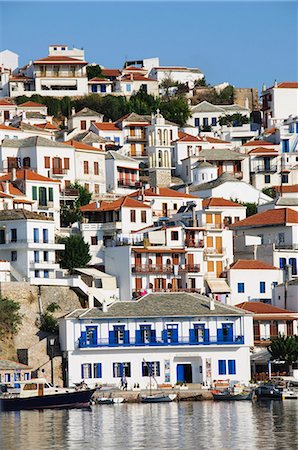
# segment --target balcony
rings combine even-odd
[[[216,255],[220,255],[224,254],[225,250],[225,248],[212,248],[208,247],[204,249],[204,255],[210,255],[208,256]]]
[[[200,265],[198,264],[187,264],[183,267],[184,266],[179,267],[178,272],[181,273],[191,273],[200,272]]]
[[[48,203],[44,205],[42,204],[38,204],[38,209],[41,210],[46,210],[54,207],[54,205],[53,201],[48,201],[50,202],[46,202]]]
[[[197,248],[204,248],[204,241],[202,240],[200,240],[197,242],[191,239],[186,239],[185,241],[185,245],[186,247]]]
[[[274,245],[274,250],[298,250],[298,244],[289,244],[281,243],[277,243],[275,244]]]
[[[184,346],[213,345],[234,345],[232,344],[240,345],[244,344],[244,336],[239,335],[232,338],[228,340],[220,340],[215,336],[211,336],[206,339],[193,340],[188,336],[179,336],[176,340],[168,338],[158,337],[150,342],[139,342],[134,338],[129,338],[127,342],[118,343],[112,342],[108,339],[88,340],[85,336],[81,336],[78,341],[77,346],[81,348],[114,347],[153,347],[176,346]]]
[[[157,274],[165,273],[170,274],[168,273],[173,273],[174,268],[173,265],[137,265],[132,267],[132,273],[159,273]]]
[[[147,140],[145,136],[137,135],[135,136],[127,136],[126,139],[128,143],[132,142],[136,142],[145,143],[147,142]]]
[[[251,172],[258,173],[272,173],[277,172],[277,165],[259,165],[251,169]]]
[[[60,167],[55,167],[57,168],[53,168],[50,172],[50,177],[61,177],[65,176],[68,172],[68,169],[64,169]]]
[[[124,180],[118,180],[118,187],[128,188],[137,189],[141,187],[141,182],[131,182]]]
[[[224,224],[222,223],[205,223],[207,224],[203,225],[206,229],[222,229],[224,228]]]
[[[144,296],[144,290],[150,293],[152,292],[157,293],[155,292],[160,293],[179,292],[196,293],[200,294],[201,293],[201,289],[193,288],[151,288],[149,289],[141,289],[143,290],[138,289],[134,289],[132,290],[133,298],[137,298],[142,296],[143,294]]]

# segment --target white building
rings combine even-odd
[[[118,152],[114,151],[108,151],[106,154],[106,159],[105,163],[106,171],[107,187],[107,191],[113,193],[121,195],[127,195],[141,186],[139,175],[140,171],[139,166],[139,162],[132,158],[128,156],[123,155]]]
[[[74,108],[72,109],[72,113],[70,117],[67,122],[68,129],[71,130],[76,129],[77,133],[84,131],[89,130],[90,127],[92,123],[98,122],[102,122],[103,120],[103,114],[98,113],[86,107],[81,110],[77,112],[76,113]]]
[[[154,96],[158,96],[159,92],[158,83],[156,79],[152,77],[147,77],[143,75],[131,72],[131,73],[124,74],[115,81],[115,87],[114,89],[116,93],[121,94],[127,96],[135,95],[139,92],[143,92]]]
[[[298,82],[275,82],[273,86],[269,88],[264,87],[261,95],[262,99],[263,121],[264,128],[271,127],[287,119],[290,115],[297,116],[298,112]]]
[[[204,74],[197,68],[191,68],[175,66],[162,66],[162,67],[158,65],[152,68],[149,73],[149,76],[158,81],[159,86],[165,79],[170,79],[174,82],[178,82],[183,84],[187,84],[187,85],[191,90],[194,86],[195,82],[203,78],[204,78]]]
[[[231,290],[229,301],[229,304],[234,305],[244,302],[257,302],[255,301],[270,303],[272,302],[272,292],[274,287],[282,281],[283,277],[282,270],[275,267],[262,261],[254,260],[246,260],[240,259],[231,265],[227,272],[227,280]]]
[[[22,209],[0,211],[0,257],[2,260],[9,261],[11,265],[11,274],[12,278],[18,281],[29,281],[35,278],[54,279],[59,266],[56,262],[55,257],[55,251],[64,249],[64,244],[59,244],[55,243],[55,224],[53,220],[39,214]]]
[[[15,53],[9,50],[5,50],[0,52],[0,97],[9,97],[9,79],[13,72],[15,72],[18,67],[18,54]]]
[[[59,324],[61,349],[64,355],[67,369],[67,385],[71,386],[84,380],[90,387],[96,384],[112,384],[119,387],[123,376],[127,379],[129,389],[138,383],[141,389],[149,388],[150,380],[147,365],[149,365],[157,383],[173,386],[178,382],[200,383],[209,386],[216,380],[235,380],[246,382],[250,380],[250,348],[253,344],[252,316],[245,312],[198,295],[172,293],[174,294],[150,294],[135,302],[116,302],[108,307],[85,310],[76,310],[61,319]]]

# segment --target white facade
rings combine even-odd
[[[275,82],[274,86],[267,89],[263,88],[262,96],[263,106],[262,105],[263,113],[263,119],[265,128],[274,126],[279,123],[287,119],[290,115],[297,116],[298,112],[298,82],[283,82],[279,83]]]
[[[204,75],[199,69],[195,68],[179,67],[169,66],[167,67],[153,67],[150,71],[149,76],[157,80],[160,85],[164,80],[169,78],[175,82],[186,84],[192,89],[194,86],[194,82],[204,78]]]
[[[113,193],[121,195],[128,195],[134,190],[140,187],[139,174],[139,162],[134,159],[127,156],[122,155],[118,155],[118,153],[113,151],[109,151],[106,155],[105,168],[106,166],[107,191]]]
[[[77,310],[60,320],[60,342],[62,351],[67,353],[67,385],[71,386],[83,380],[92,387],[97,383],[104,384],[113,384],[119,388],[122,376],[126,377],[129,390],[137,383],[143,389],[149,389],[149,374],[142,368],[144,360],[149,363],[153,362],[155,379],[158,384],[166,384],[174,386],[178,381],[186,381],[210,386],[214,380],[236,380],[248,383],[250,376],[249,346],[253,346],[252,316],[222,305],[220,313],[215,312],[219,306],[215,305],[215,311],[208,311],[208,300],[203,297],[199,301],[207,305],[205,314],[184,313],[171,317],[170,309],[168,315],[159,316],[141,313],[133,318],[121,316],[116,318],[111,311],[117,311],[117,302],[110,306],[106,313],[95,310]],[[225,329],[229,328],[231,333],[228,346],[220,337]],[[154,295],[149,295],[138,301],[145,304]],[[179,299],[179,294],[167,294],[170,307],[172,295]],[[134,309],[138,302],[130,302],[128,309]],[[124,302],[119,302],[119,311]],[[195,328],[202,330],[196,334]],[[159,295],[155,295],[157,303]]]

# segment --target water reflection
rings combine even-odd
[[[28,411],[0,414],[0,449],[7,450],[63,449],[67,450],[120,449],[235,449],[243,450],[248,449],[278,450],[298,448],[298,427],[297,422],[298,402],[293,400],[282,402],[269,402],[254,404],[249,402],[227,403],[205,402],[137,405],[139,404],[100,405],[87,409]]]

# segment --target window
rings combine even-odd
[[[266,283],[263,281],[261,281],[260,284],[260,293],[263,293],[263,295],[266,291]]]
[[[99,194],[99,184],[94,184],[94,194]]]
[[[114,140],[115,144],[120,145],[120,137],[118,137],[114,136]]]
[[[149,362],[145,361],[147,362],[142,362],[142,375],[143,377],[147,376],[147,377],[151,375],[152,376],[160,376],[160,362],[157,361],[153,362]]]
[[[217,120],[216,117],[212,117],[211,121],[211,125],[214,126],[218,125],[217,124]]]
[[[43,229],[43,243],[47,243],[49,242],[48,239],[48,229]]]
[[[130,221],[132,222],[136,222],[136,211],[134,210],[130,210]]]
[[[265,174],[264,179],[265,184],[270,184],[271,180],[271,176],[270,175],[266,175]]]
[[[279,268],[281,269],[285,269],[286,263],[286,258],[279,258]]]
[[[204,128],[206,126],[208,126],[208,118],[203,118],[203,124]]]
[[[142,343],[143,344],[147,344],[152,342],[156,342],[156,331],[151,329],[151,325],[141,325],[139,330],[136,331],[136,343],[138,344]]]
[[[49,201],[53,202],[53,188],[50,187],[49,190]]]
[[[34,276],[35,278],[39,278],[40,277],[40,273],[39,270],[35,270],[34,272]]]
[[[17,251],[11,251],[11,261],[17,261]]]
[[[144,210],[142,210],[141,213],[141,221],[142,223],[146,223],[147,222],[146,218],[147,219],[146,215],[146,211]]]
[[[45,187],[39,187],[39,205],[42,206],[47,206],[47,191]]]
[[[126,92],[131,92],[131,84],[126,84]]]
[[[85,120],[81,120],[80,122],[81,130],[86,130],[87,129],[87,125]]]
[[[86,183],[84,184],[84,188],[85,188],[88,193],[89,191],[89,185],[90,184]]]
[[[23,166],[29,168],[30,168],[31,162],[30,157],[25,157],[23,160]]]
[[[96,378],[102,378],[102,364],[100,363],[94,363],[93,366],[93,377]]]
[[[34,251],[34,261],[35,263],[39,263],[40,259],[39,261],[39,251]]]
[[[17,242],[17,229],[11,229],[11,242]]]
[[[291,266],[292,270],[292,275],[297,275],[297,262],[296,258],[289,258],[289,265]]]
[[[0,244],[4,244],[6,243],[5,236],[5,231],[4,229],[0,229]]]
[[[178,209],[177,203],[174,203],[173,205],[173,209],[176,210]]]
[[[33,230],[34,243],[38,243],[39,241],[39,229],[35,228]]]
[[[173,240],[177,241],[179,237],[178,232],[179,231],[171,231],[171,240]]]
[[[200,118],[195,118],[194,121],[194,125],[195,127],[199,127],[200,125]]]
[[[34,186],[32,188],[32,198],[33,200],[37,200],[37,188],[38,187]]]
[[[289,151],[289,141],[288,139],[284,139],[283,141],[282,139],[282,153],[288,153]]]
[[[98,89],[97,85],[91,85],[91,89],[92,93],[97,93]]]
[[[49,169],[50,167],[50,157],[45,156],[44,158],[44,162],[45,168]]]
[[[282,174],[282,183],[286,184],[290,181],[288,181],[288,176],[289,178],[288,174],[284,174],[286,173]]]
[[[128,362],[121,363],[119,362],[115,362],[117,363],[113,363],[113,376],[114,378],[127,376],[125,377],[131,377],[131,364]]]
[[[94,173],[95,175],[99,175],[99,166],[98,162],[94,162]]]
[[[283,233],[278,233],[278,244],[284,244],[285,242],[285,234]]]
[[[4,375],[4,379],[5,383],[10,383],[11,381],[11,375],[9,373],[5,373]]]
[[[65,170],[69,170],[70,166],[69,162],[69,158],[64,158],[64,168]]]
[[[244,293],[245,291],[244,283],[243,282],[239,282],[241,283],[238,283],[238,293]]]
[[[25,374],[24,372],[24,380],[27,381],[25,380],[30,380],[30,373],[26,372]]]
[[[48,262],[49,260],[49,255],[48,251],[44,251],[43,254],[43,258],[44,262]]]
[[[98,237],[96,236],[91,236],[91,245],[98,245]]]
[[[105,84],[101,84],[100,87],[100,92],[105,93],[106,91],[107,85]]]
[[[236,361],[234,360],[228,360],[228,374],[233,375],[237,374],[236,373]]]
[[[84,174],[89,174],[89,165],[88,161],[84,161],[83,165],[84,163]]]
[[[218,374],[221,375],[226,375],[226,361],[224,360],[218,360]]]
[[[116,325],[115,327],[114,325],[114,330],[110,332],[109,337],[109,342],[112,344],[121,344],[128,343],[129,339],[129,332],[125,330],[125,326],[123,325]]]
[[[82,379],[85,379],[92,378],[92,365],[88,363],[86,363],[81,365],[81,373]]]
[[[46,269],[44,271],[44,278],[49,278],[49,271],[50,270]]]

